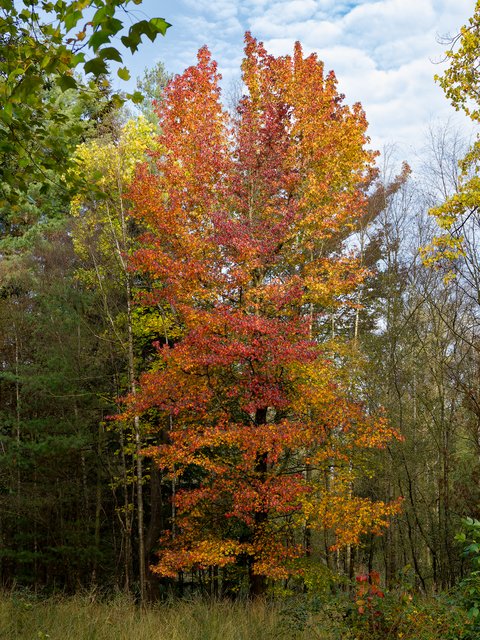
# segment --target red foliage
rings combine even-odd
[[[363,532],[384,527],[398,506],[350,499],[354,451],[383,446],[395,435],[385,422],[367,414],[361,403],[357,403],[316,335],[327,311],[345,304],[364,274],[353,256],[342,255],[342,243],[365,213],[365,189],[373,175],[373,153],[365,150],[366,122],[361,106],[345,107],[333,74],[324,75],[322,63],[313,55],[304,58],[298,43],[293,57],[269,56],[261,45],[247,33],[242,77],[248,92],[240,102],[236,116],[230,119],[220,105],[217,69],[206,48],[199,50],[198,63],[170,82],[158,110],[161,125],[160,150],[153,154],[153,163],[140,169],[129,195],[135,216],[150,229],[134,259],[136,269],[149,275],[153,288],[143,299],[167,310],[177,337],[174,345],[159,346],[156,366],[142,377],[139,395],[130,401],[127,413],[155,409],[169,427],[169,441],[147,451],[170,476],[183,485],[175,497],[175,535],[165,536],[156,572],[169,576],[189,567],[223,566],[246,557],[252,573],[278,578],[294,572],[292,561],[303,552],[295,534],[299,527],[333,527],[341,544],[357,542]]]
[[[365,615],[373,619],[382,615],[382,611],[378,607],[379,599],[382,599],[386,596],[380,587],[380,575],[377,571],[372,571],[368,574],[360,575],[356,577],[357,586],[356,593],[356,599],[357,611],[361,616]]]

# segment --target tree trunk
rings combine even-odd
[[[256,598],[264,595],[267,587],[267,581],[265,576],[254,573],[254,557],[250,556],[248,559],[249,591],[250,598]],[[267,471],[267,454],[263,452],[258,452],[256,456],[255,471],[263,482]],[[255,539],[258,531],[262,528],[268,517],[267,511],[261,508],[259,511],[255,512],[254,516],[253,539]],[[255,424],[259,426],[266,424],[267,414],[267,408],[256,409]]]

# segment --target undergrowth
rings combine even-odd
[[[339,590],[336,595],[323,593],[290,595],[251,602],[243,601],[192,599],[179,599],[150,605],[142,610],[127,596],[120,594],[105,601],[88,594],[69,598],[63,597],[38,598],[28,593],[6,593],[0,596],[0,639],[5,640],[272,640],[445,640],[471,639],[469,620],[464,610],[454,605],[448,598],[422,599],[404,590],[385,592],[370,578],[358,582],[350,591]]]

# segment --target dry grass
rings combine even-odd
[[[173,602],[158,604],[142,612],[126,596],[118,596],[107,602],[99,602],[87,597],[63,598],[53,598],[43,601],[13,594],[0,598],[0,639],[5,640],[224,640],[300,640],[329,639],[318,628],[314,631],[300,628],[282,615],[279,606],[266,602],[245,603],[239,602],[207,602],[199,600]]]
[[[449,640],[462,638],[472,640],[478,637],[469,626],[465,612],[446,601],[425,597],[403,602],[392,594],[377,603],[382,613],[380,618],[364,620],[356,614],[347,594],[340,594],[316,601],[298,597],[251,602],[234,601],[183,600],[179,599],[153,605],[142,611],[129,597],[122,595],[103,601],[90,595],[71,597],[54,597],[42,600],[25,593],[0,593],[0,640],[399,640]]]

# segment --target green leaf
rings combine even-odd
[[[113,94],[111,97],[111,102],[114,107],[114,108],[118,108],[122,107],[125,102],[125,100],[121,95],[117,94]]]
[[[140,36],[136,35],[132,36],[131,35],[127,36],[122,36],[121,39],[122,44],[126,47],[130,49],[131,53],[135,53],[138,49],[138,45],[140,42]]]
[[[110,42],[110,38],[111,34],[109,32],[102,30],[98,30],[89,38],[88,43],[95,53],[101,45]]]
[[[81,20],[83,16],[81,11],[77,10],[67,14],[64,21],[64,22],[67,32],[71,30],[71,29],[75,27],[79,20]]]
[[[108,74],[108,69],[106,65],[105,61],[98,57],[89,60],[85,63],[84,68],[85,73],[92,73],[96,77],[104,74]]]
[[[122,43],[131,50],[132,53],[136,52],[141,41],[142,35],[146,35],[153,43],[158,33],[158,29],[150,21],[142,20],[130,27],[128,35],[121,38]]]
[[[47,69],[47,67],[51,66],[53,61],[55,67],[57,63],[57,62],[53,57],[53,56],[47,54],[43,57],[41,61],[40,66],[42,69]]]
[[[144,101],[144,97],[141,92],[137,91],[135,91],[135,92],[131,94],[127,94],[127,98],[131,100],[134,104],[139,104],[143,102]]]
[[[77,83],[74,77],[68,74],[63,74],[57,78],[57,85],[64,91],[68,89],[76,89],[77,87]]]
[[[137,36],[141,38],[141,35],[145,33],[148,29],[149,32],[152,28],[147,20],[142,20],[132,25],[129,30],[129,35],[132,36]]]
[[[75,54],[72,59],[72,66],[74,67],[81,63],[83,63],[85,60],[85,53],[81,52]]]
[[[11,82],[16,80],[16,79],[19,75],[23,75],[25,71],[23,68],[19,67],[17,67],[9,74],[8,78],[8,82]]]
[[[112,15],[111,12],[107,6],[108,5],[103,5],[105,6],[100,7],[95,13],[92,19],[92,22],[94,26],[98,26],[102,23],[105,18],[111,15]]]
[[[112,47],[107,47],[100,50],[99,53],[99,57],[105,60],[114,60],[118,62],[122,63],[122,57],[120,53],[116,48]]]
[[[19,96],[24,96],[25,98],[40,89],[43,85],[43,80],[40,76],[36,75],[25,75],[22,81],[17,87],[17,91]],[[32,102],[29,99],[28,102]]]
[[[6,102],[6,103],[1,111],[0,109],[0,118],[7,124],[11,122],[12,118],[13,110],[13,106],[11,102]]]
[[[166,21],[162,18],[151,18],[150,23],[157,33],[160,33],[165,36],[167,29],[172,26],[171,24]]]
[[[104,21],[102,25],[102,30],[112,35],[113,35],[119,32],[123,28],[123,24],[120,20],[110,17]]]
[[[131,78],[129,70],[125,67],[120,67],[122,68],[118,69],[117,74],[120,78],[126,81],[127,81]]]

